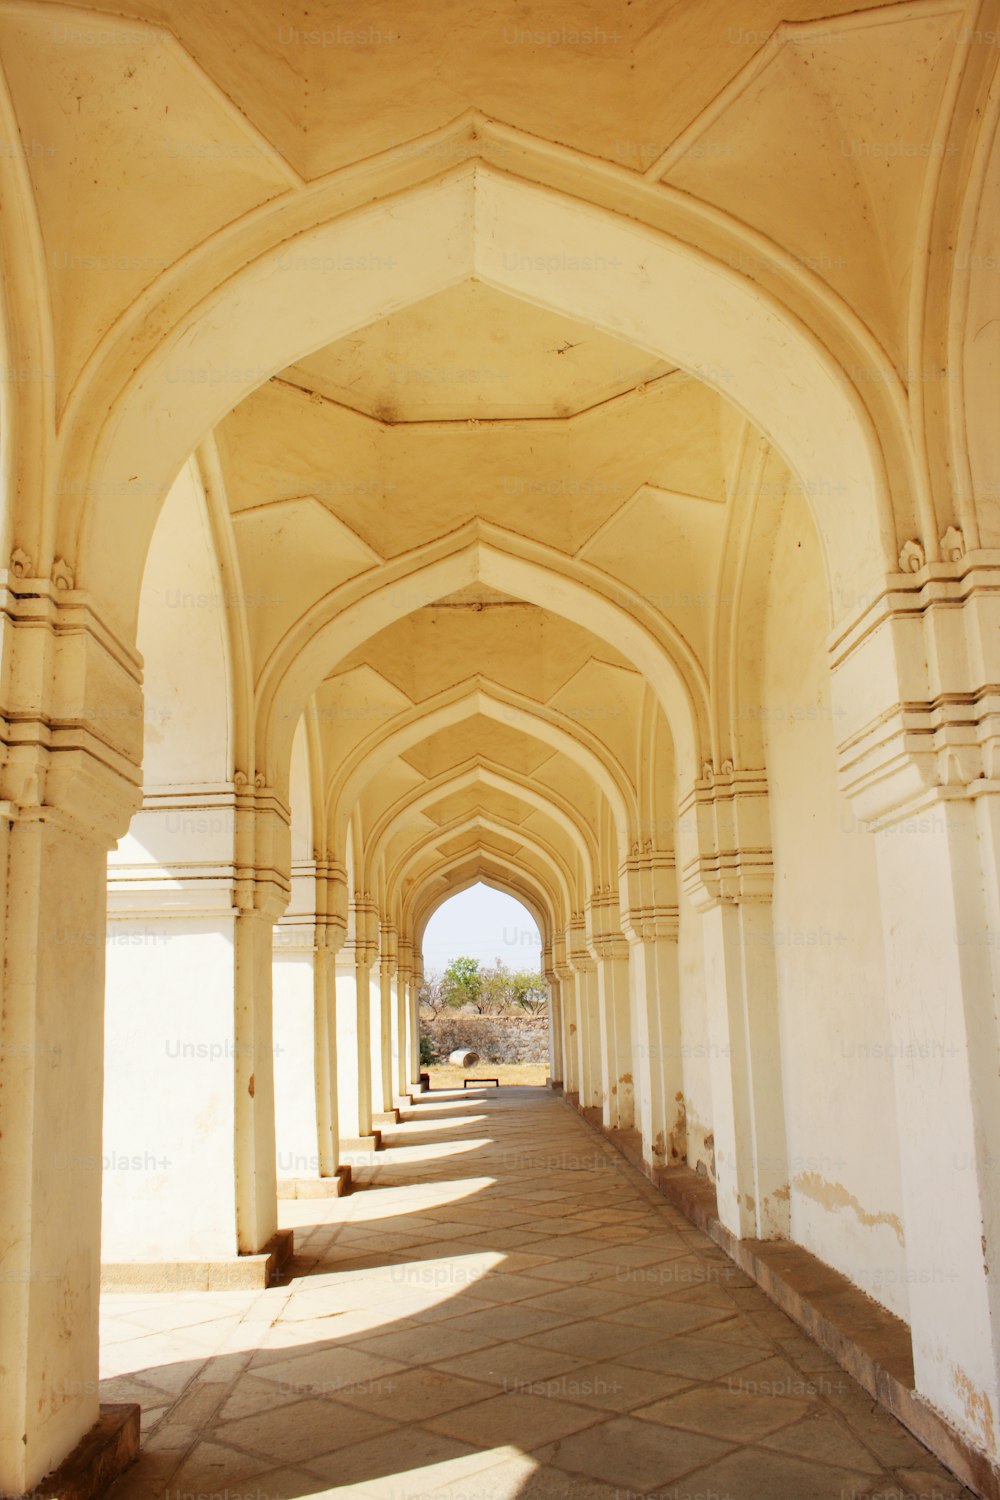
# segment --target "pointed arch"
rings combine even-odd
[[[493,526],[473,521],[453,532],[345,583],[307,611],[268,661],[258,685],[258,764],[279,788],[287,761],[289,733],[307,696],[328,673],[331,660],[338,661],[390,623],[419,606],[474,583],[485,584],[556,613],[613,644],[652,685],[663,706],[675,740],[679,767],[692,780],[708,738],[707,697],[700,667],[690,676],[677,661],[694,658],[677,633],[649,603],[595,568]]]
[[[272,374],[344,335],[472,276],[523,300],[573,317],[697,374],[741,409],[781,450],[815,512],[832,592],[878,586],[894,562],[897,543],[883,456],[872,415],[843,366],[785,305],[723,261],[631,218],[496,171],[478,161],[300,232],[202,290],[143,362],[121,360],[123,383],[109,404],[106,385],[94,411],[82,400],[63,451],[64,471],[77,481],[61,523],[82,580],[129,638],[134,629],[137,582],[159,503],[188,454],[229,411]],[[829,294],[816,316],[827,323],[837,311]],[[341,267],[331,296],[330,267]],[[207,378],[218,369],[230,373],[225,381]],[[207,274],[205,257],[189,274]],[[854,341],[843,316],[844,344]]]
[[[374,871],[394,836],[409,818],[419,813],[426,807],[466,788],[478,785],[507,793],[553,821],[563,830],[576,850],[591,889],[596,882],[600,864],[595,836],[574,815],[571,805],[554,793],[543,795],[536,790],[529,778],[502,768],[480,763],[471,767],[455,767],[435,778],[431,782],[400,798],[377,820],[370,833],[366,853],[366,870]]]
[[[543,742],[584,770],[606,798],[616,822],[620,842],[627,843],[636,825],[635,793],[628,778],[601,740],[577,721],[565,728],[544,705],[480,676],[446,689],[394,718],[389,729],[384,725],[360,742],[345,759],[331,783],[328,800],[328,821],[334,840],[338,843],[363,786],[394,758],[432,734],[477,713],[498,723],[516,722],[521,731]]]

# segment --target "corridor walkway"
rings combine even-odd
[[[105,1297],[104,1400],[139,1399],[144,1407],[144,1449],[137,1464],[111,1491],[114,1500],[282,1500],[348,1495],[392,1500],[528,1500],[624,1500],[645,1493],[687,1500],[846,1500],[850,1497],[937,1500],[968,1494],[664,1200],[560,1099],[540,1089],[508,1089],[469,1095],[430,1095],[416,1103],[384,1152],[356,1169],[358,1190],[343,1199],[284,1202],[282,1222],[295,1227],[298,1251],[290,1284],[261,1293]]]

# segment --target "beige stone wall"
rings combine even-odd
[[[420,1021],[420,1036],[428,1038],[435,1050],[438,1061],[445,1062],[453,1050],[468,1048],[477,1051],[482,1062],[515,1063],[549,1063],[549,1026],[547,1018],[483,1017],[460,1015],[445,1015],[432,1019],[423,1016]]]

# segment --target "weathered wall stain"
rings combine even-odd
[[[979,1390],[960,1367],[952,1365],[952,1374],[955,1386],[958,1392],[971,1430],[979,1436],[986,1451],[991,1455],[995,1455],[997,1451],[997,1440],[993,1410],[987,1393]]]
[[[683,1091],[677,1091],[674,1096],[677,1107],[673,1124],[669,1132],[669,1158],[672,1164],[681,1163],[687,1161],[688,1149],[687,1124],[687,1111]]]
[[[873,1213],[867,1210],[849,1190],[841,1184],[828,1182],[816,1172],[798,1173],[792,1180],[792,1187],[815,1201],[828,1210],[849,1209],[865,1227],[885,1226],[891,1229],[901,1245],[904,1244],[903,1226],[898,1215],[881,1212]]]

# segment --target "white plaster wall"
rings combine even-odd
[[[277,1176],[279,1180],[301,1177],[316,1177],[319,1172],[316,1102],[316,1090],[314,961],[312,953],[288,953],[275,950],[273,965],[274,1071]]]
[[[183,468],[166,499],[152,539],[143,577],[137,641],[144,658],[144,786],[226,781],[230,774],[229,689],[226,638],[226,594],[218,571],[204,498],[193,459]]]
[[[835,728],[831,716],[825,649],[827,619],[819,543],[803,506],[789,503],[780,524],[768,596],[762,702],[742,704],[742,711],[763,714],[772,822],[775,874],[773,915],[789,1152],[792,1237],[904,1318],[908,1307],[902,1239],[901,1188],[879,898],[873,842],[835,786]]]
[[[159,1261],[217,1258],[236,1254],[233,1086],[235,1060],[233,919],[176,918],[108,921],[102,1259]]]

